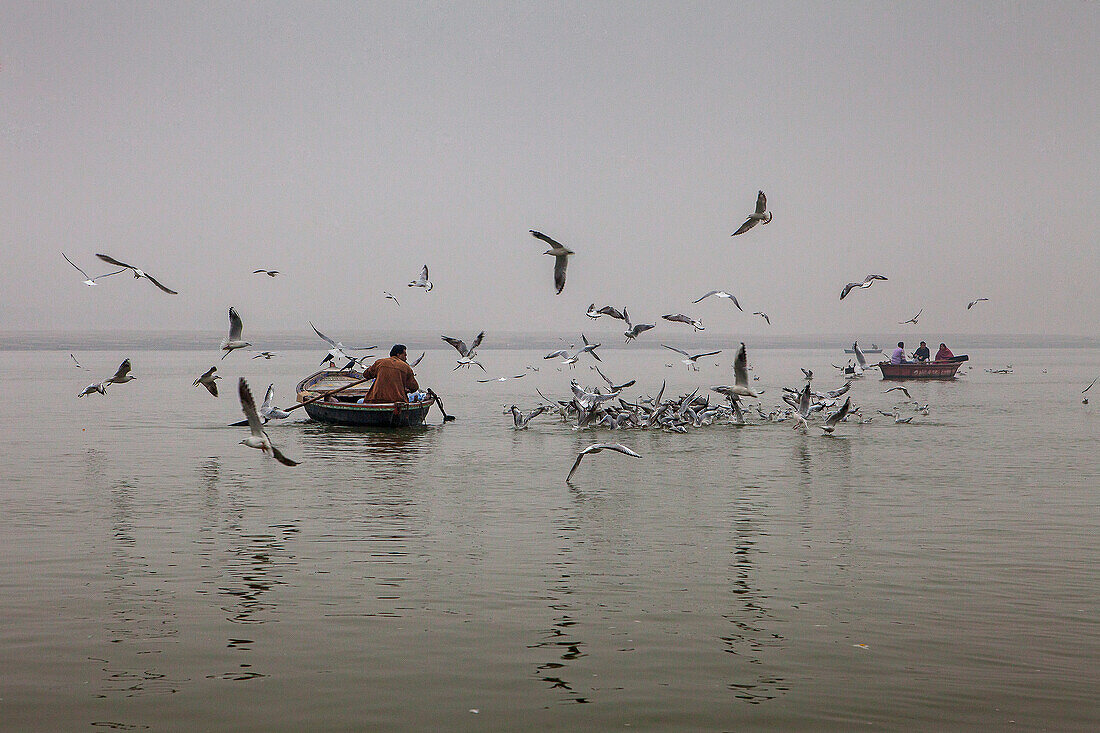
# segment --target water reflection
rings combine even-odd
[[[440,426],[426,426],[391,429],[329,425],[317,422],[302,423],[301,434],[303,452],[308,458],[321,460],[348,457],[385,467],[387,475],[412,475],[417,460],[432,451],[435,446]]]
[[[733,518],[734,541],[730,585],[734,605],[731,611],[721,615],[730,623],[732,630],[720,638],[727,652],[737,656],[746,665],[736,667],[739,678],[727,684],[737,698],[753,705],[773,699],[789,689],[784,680],[761,669],[766,663],[765,657],[768,649],[780,647],[784,637],[768,628],[774,619],[765,603],[767,599],[755,582],[754,557],[760,552],[757,546],[757,538],[761,533],[758,523],[756,507],[745,505],[739,508],[739,514]]]

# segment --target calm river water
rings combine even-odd
[[[909,386],[931,413],[903,426],[885,418],[840,426],[835,438],[792,433],[789,423],[699,428],[685,435],[649,431],[579,432],[544,414],[525,432],[514,432],[503,405],[535,406],[534,388],[565,397],[569,378],[600,384],[585,358],[572,373],[528,351],[482,351],[490,377],[541,368],[520,380],[478,385],[480,373],[452,372],[454,351],[430,350],[417,374],[441,393],[457,422],[392,433],[324,427],[295,418],[269,427],[273,441],[302,465],[289,469],[239,444],[236,377],[247,376],[258,398],[272,381],[282,404],[291,404],[297,380],[315,370],[320,351],[287,351],[268,361],[194,351],[83,352],[77,355],[91,373],[74,368],[67,351],[0,351],[0,650],[0,729],[7,730],[837,730],[1100,730],[1100,459],[1100,393],[1083,406],[1080,392],[1100,371],[1100,351],[1063,349],[972,352],[972,370],[955,382]],[[665,350],[605,350],[605,373],[617,380],[639,378],[629,394],[654,393],[667,378],[670,395],[730,381],[731,349],[691,373]],[[819,389],[841,385],[829,364],[846,358],[837,350],[750,350],[766,409],[778,404],[781,385],[801,385],[800,367],[813,368]],[[641,461],[607,452],[585,458],[570,488],[563,479],[580,447],[610,438],[643,454]],[[850,391],[867,415],[895,404],[883,381],[868,375]],[[128,355],[138,380],[77,400],[83,385],[109,375]],[[218,400],[190,382],[215,362],[225,377]],[[1009,362],[1011,375],[984,372]]]

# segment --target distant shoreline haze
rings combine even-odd
[[[858,341],[863,349],[874,343],[889,353],[900,339],[912,350],[923,339],[934,347],[943,340],[958,354],[968,349],[997,348],[1100,348],[1100,337],[1026,334],[937,334],[919,331],[883,336],[840,334],[748,337],[734,333],[693,333],[688,329],[670,327],[627,345],[617,329],[610,333],[602,329],[586,329],[585,333],[591,341],[615,348],[640,349],[657,348],[662,342],[701,348],[727,348],[745,340],[750,349],[849,349],[853,341]],[[223,333],[192,331],[32,332],[0,331],[0,351],[75,351],[133,349],[158,350],[218,350]],[[487,332],[482,350],[558,349],[580,341],[580,332]],[[346,343],[376,343],[380,352],[399,342],[407,344],[410,350],[448,348],[437,333],[418,331],[379,331],[372,333],[349,331],[330,334]],[[246,338],[254,343],[250,350],[327,350],[326,345],[311,332],[259,332],[246,333]],[[472,334],[454,333],[464,339]]]

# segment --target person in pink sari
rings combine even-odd
[[[953,352],[945,345],[947,344],[941,342],[938,350],[935,356],[935,361],[947,361],[953,358]]]

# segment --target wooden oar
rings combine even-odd
[[[426,393],[435,400],[438,407],[443,415],[443,421],[444,423],[456,420],[456,417],[447,413],[441,399],[430,387]]]
[[[312,398],[284,409],[288,412],[293,410],[323,399],[330,396],[373,379],[373,377],[367,378],[365,377],[324,393]]]

